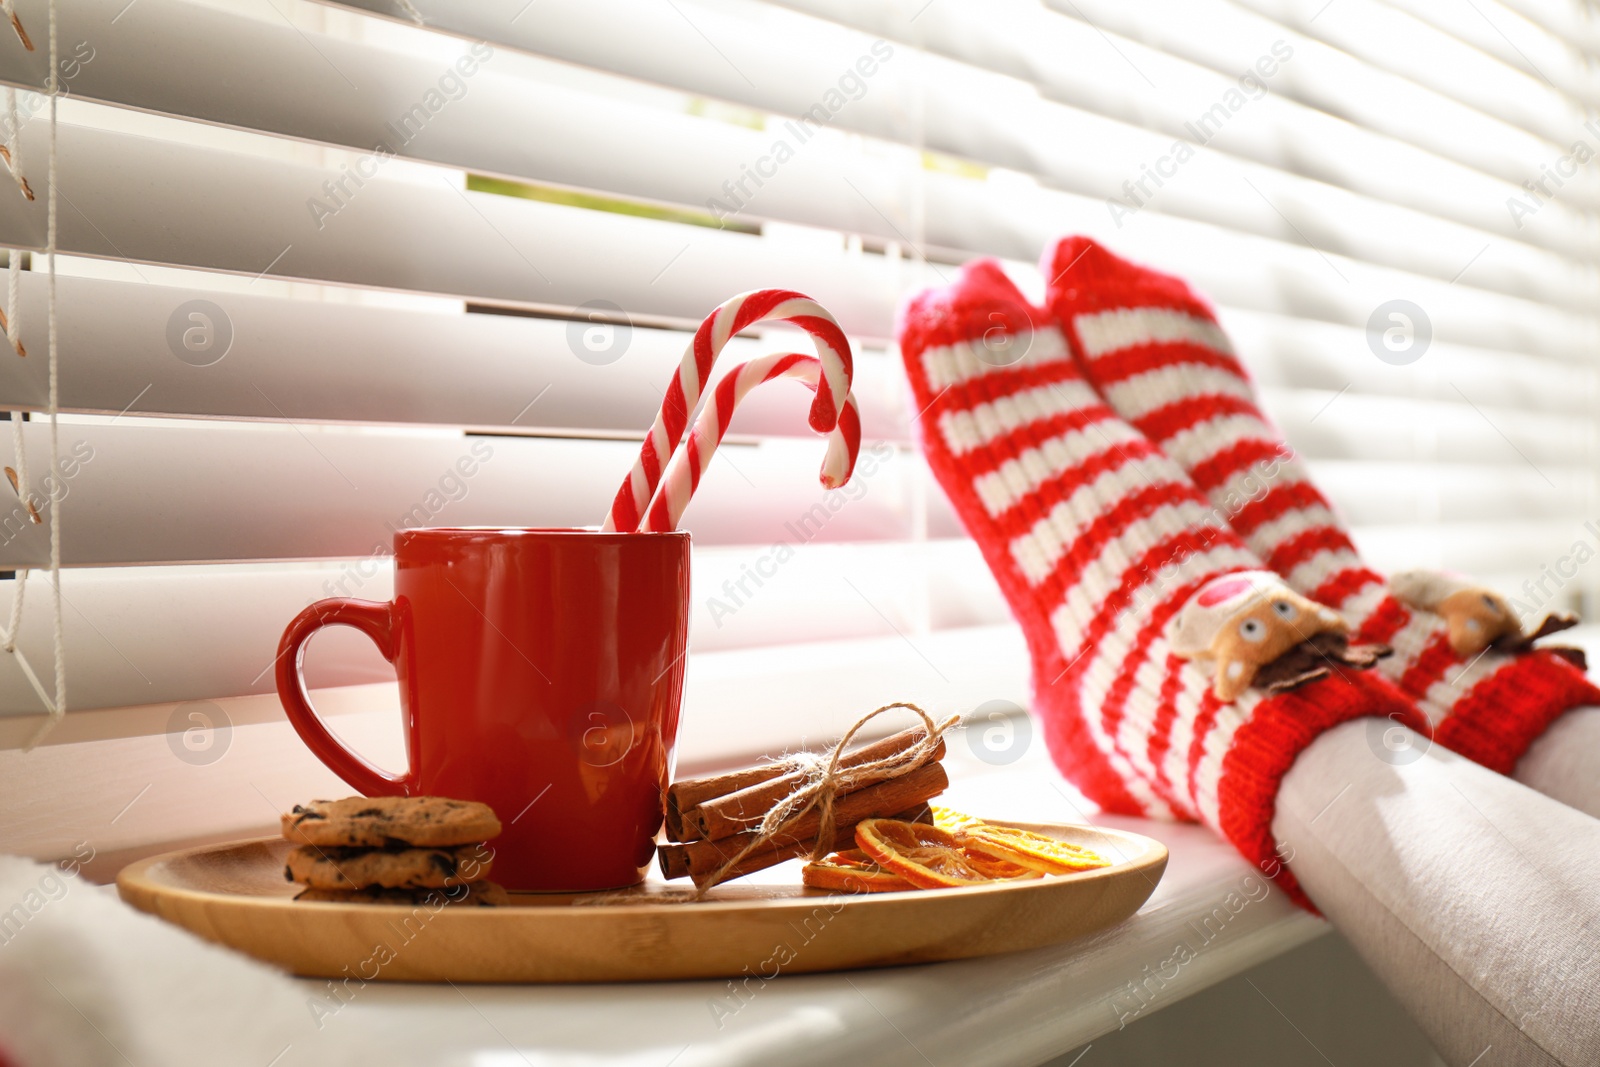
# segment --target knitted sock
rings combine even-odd
[[[1357,630],[1357,639],[1394,646],[1395,654],[1379,666],[1428,716],[1439,742],[1489,768],[1508,774],[1531,742],[1568,708],[1600,702],[1600,693],[1580,671],[1550,652],[1456,654],[1442,616],[1401,603],[1383,578],[1364,564],[1330,503],[1310,481],[1304,465],[1259,408],[1254,389],[1209,307],[1180,280],[1124,261],[1085,237],[1063,239],[1045,256],[1049,307],[1067,338],[1079,368],[1115,411],[1135,426],[1182,468],[1249,546],[1296,591],[1339,610]]]
[[[1272,875],[1281,874],[1269,828],[1279,781],[1302,749],[1330,726],[1361,716],[1387,716],[1426,729],[1409,704],[1375,673],[1338,669],[1328,676],[1271,696],[1251,687],[1231,701],[1221,699],[1208,661],[1179,658],[1168,638],[1168,623],[1225,586],[1218,578],[1261,566],[1171,460],[1109,409],[1075,369],[1058,328],[1021,296],[992,260],[965,267],[955,285],[921,293],[905,308],[899,342],[918,410],[921,442],[928,463],[987,560],[1026,636],[1033,665],[1034,705],[1057,766],[1090,798],[1111,812],[1204,821]]]

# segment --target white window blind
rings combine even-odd
[[[684,522],[695,533],[694,616],[684,757],[698,761],[828,732],[874,704],[910,697],[946,711],[1026,697],[1026,661],[993,582],[916,455],[892,335],[897,302],[974,254],[998,255],[1038,294],[1033,262],[1051,239],[1076,231],[1190,279],[1211,297],[1282,426],[1381,567],[1446,566],[1476,573],[1529,603],[1565,605],[1596,588],[1596,567],[1566,573],[1575,542],[1597,547],[1596,225],[1600,31],[1586,5],[1542,0],[1450,6],[1407,0],[1048,0],[671,0],[368,0],[323,6],[295,0],[75,0],[60,5],[59,286],[62,448],[80,459],[61,500],[69,719],[36,753],[0,752],[10,784],[48,786],[94,753],[121,753],[106,792],[152,780],[239,819],[290,780],[250,771],[297,752],[271,692],[276,635],[298,609],[323,595],[388,596],[391,530],[404,524],[593,524],[601,519],[694,323],[729,294],[764,285],[804,290],[833,311],[855,343],[866,446],[855,484],[823,493],[801,389],[766,388],[751,397]],[[309,679],[351,734],[397,744],[389,670],[358,635],[335,630],[313,644]],[[23,169],[45,157],[45,56],[0,41],[0,82],[21,88]],[[1409,365],[1380,360],[1384,305],[1397,299],[1422,309],[1428,345]],[[0,746],[20,746],[40,710],[28,683],[0,656]],[[0,189],[0,246],[34,254],[44,246],[44,206]],[[49,532],[12,511],[0,516],[0,571],[45,565]],[[0,409],[41,411],[44,360],[0,357]],[[187,759],[168,737],[199,713],[234,728],[222,760]],[[17,312],[28,351],[44,351],[45,278],[24,270]],[[37,663],[50,660],[49,604],[30,602],[21,645]],[[806,342],[774,329],[738,340],[725,360]],[[24,25],[45,26],[43,2],[16,0]],[[43,455],[41,421],[24,426],[31,457]]]

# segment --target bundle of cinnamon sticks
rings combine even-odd
[[[708,777],[681,780],[668,787],[664,830],[669,842],[659,845],[658,860],[666,878],[690,877],[702,889],[738,854],[760,838],[756,831],[767,813],[814,777],[813,765],[790,758]],[[854,828],[864,818],[893,817],[913,821],[932,821],[927,802],[944,791],[950,781],[940,762],[946,752],[942,737],[919,767],[894,777],[869,775],[836,794],[833,804],[833,836],[826,844],[827,851],[854,847]],[[822,811],[816,807],[745,855],[721,880],[739,877],[812,852],[822,831]],[[927,730],[918,726],[842,754],[839,769],[860,768],[907,752],[923,741]]]

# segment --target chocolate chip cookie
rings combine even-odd
[[[352,890],[372,887],[395,888],[440,888],[478,881],[486,877],[492,865],[493,853],[486,845],[479,844],[450,848],[413,848],[404,846],[379,849],[354,847],[304,845],[290,851],[286,858],[285,879],[323,889]]]
[[[473,844],[499,835],[502,826],[492,809],[482,803],[439,797],[355,797],[334,800],[315,800],[281,816],[283,838],[304,844],[322,846],[391,848],[400,845],[428,848]]]

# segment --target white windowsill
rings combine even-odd
[[[598,1062],[681,1067],[759,1063],[766,1067],[836,1063],[1006,1065],[1039,1064],[1097,1037],[1318,937],[1329,927],[1293,905],[1229,847],[1200,827],[1105,817],[1095,820],[1156,837],[1171,849],[1170,867],[1149,901],[1131,920],[1100,935],[1043,950],[944,964],[752,981],[740,996],[726,980],[599,986],[445,986],[369,983],[329,1025],[371,1026],[404,1038],[419,1062],[490,1067]],[[952,806],[994,817],[1039,821],[1084,821],[1083,802],[1054,772],[1037,740],[1026,757],[1009,768],[993,769],[975,759],[958,736],[948,761],[955,783],[946,798]],[[325,992],[325,982],[300,979],[309,998]],[[1197,924],[1212,915],[1209,938]],[[1180,967],[1168,962],[1192,954]]]

